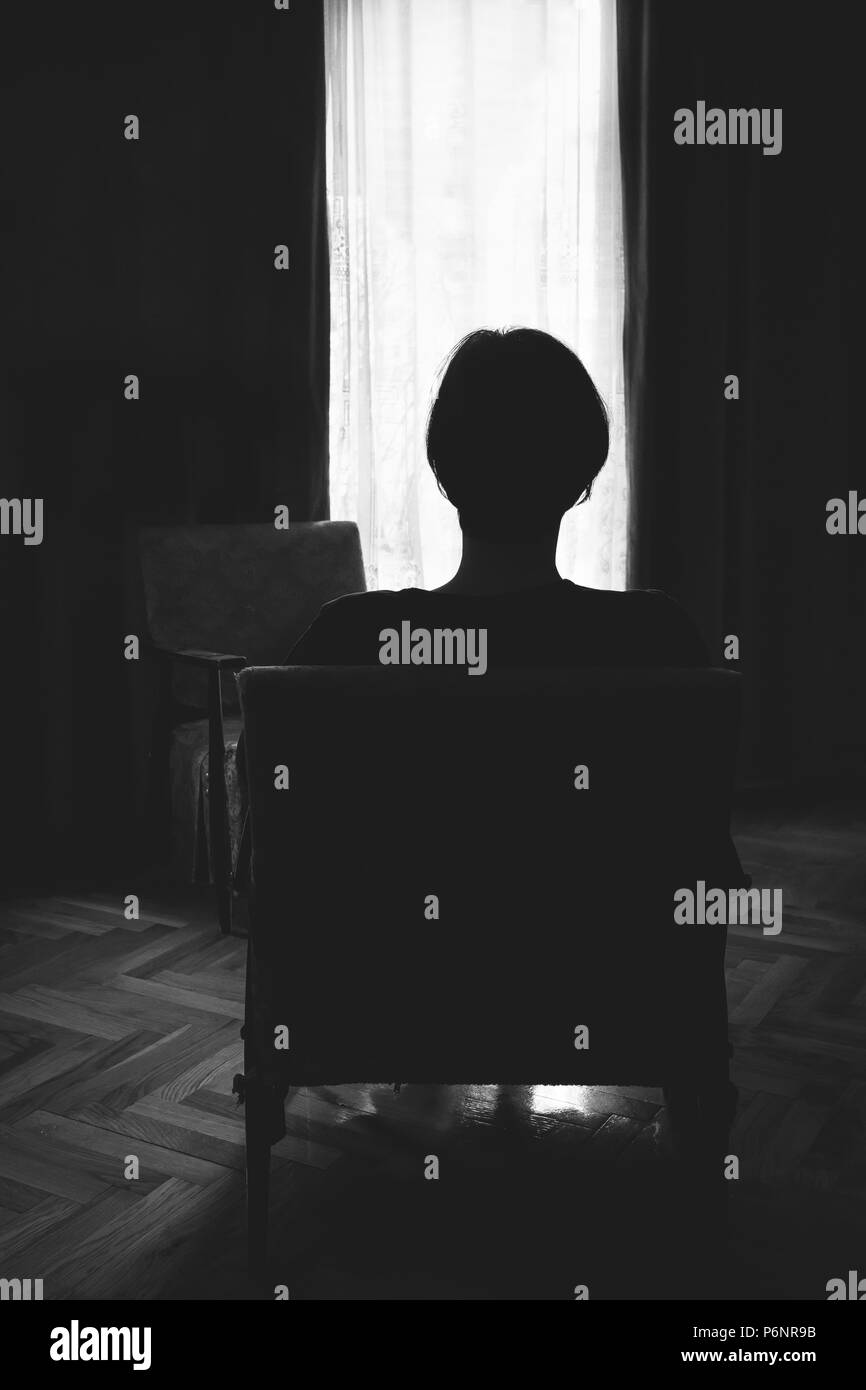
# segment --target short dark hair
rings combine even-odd
[[[570,506],[587,499],[610,448],[607,410],[579,357],[561,341],[542,331],[524,328],[478,329],[460,340],[443,365],[438,390],[429,413],[426,435],[427,457],[441,492],[458,508],[462,528],[470,535],[493,540],[533,538],[556,525]]]

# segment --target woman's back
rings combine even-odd
[[[486,596],[410,589],[350,595],[328,604],[288,657],[289,664],[330,665],[374,665],[380,662],[386,631],[397,635],[388,652],[405,661],[412,648],[414,634],[485,630],[486,665],[500,667],[569,666],[700,666],[709,664],[709,654],[693,623],[676,603],[660,591],[607,591],[583,588],[565,579],[529,589]],[[422,639],[413,643],[418,654],[426,650]]]

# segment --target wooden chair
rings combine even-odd
[[[270,1146],[282,1136],[284,1099],[294,1087],[364,1081],[545,1084],[662,1084],[699,1117],[719,1172],[728,1122],[729,1057],[723,960],[725,927],[674,924],[674,893],[681,887],[742,885],[727,826],[739,717],[739,677],[724,671],[575,670],[489,671],[481,680],[456,670],[357,668],[246,669],[238,677],[247,748],[253,851],[252,924],[248,951],[244,1073],[234,1085],[246,1107],[249,1250],[252,1270],[265,1267]]]
[[[158,850],[164,853],[169,825],[176,868],[187,879],[213,882],[221,931],[231,931],[233,874],[245,811],[236,761],[241,722],[234,674],[247,664],[282,662],[327,601],[366,588],[358,529],[350,521],[297,524],[282,532],[270,524],[143,527],[136,537],[146,650],[158,665],[158,686],[150,761],[150,820]]]

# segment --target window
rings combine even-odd
[[[424,427],[438,368],[461,336],[478,326],[523,325],[550,331],[573,347],[583,359],[611,413],[611,454],[588,503],[569,512],[562,530],[557,560],[562,573],[578,582],[608,589],[624,587],[626,522],[622,348],[623,277],[614,0],[325,0],[328,89],[328,191],[331,246],[331,515],[359,523],[371,588],[434,587],[451,577],[460,557],[459,529],[454,509],[441,497],[425,460]]]

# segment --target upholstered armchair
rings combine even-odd
[[[296,524],[283,532],[270,524],[149,526],[138,530],[137,549],[145,627],[144,650],[157,667],[155,716],[149,762],[151,824],[158,844],[170,851],[175,873],[187,881],[213,883],[221,931],[231,931],[234,880],[246,807],[237,761],[241,724],[235,675],[244,665],[281,663],[327,601],[366,588],[359,534],[354,522]]]
[[[679,925],[674,916],[675,892],[699,881],[728,889],[744,882],[728,830],[739,721],[739,676],[716,670],[499,670],[474,681],[463,670],[381,667],[248,669],[240,674],[252,829],[252,907],[247,974],[244,1069],[233,1086],[246,1110],[249,1251],[252,1272],[266,1269],[269,1149],[284,1134],[284,1100],[294,1088],[346,1082],[660,1084],[686,1119],[694,1167],[719,1195],[731,1113],[723,925]],[[278,789],[272,772],[279,763],[290,768],[291,790]]]

